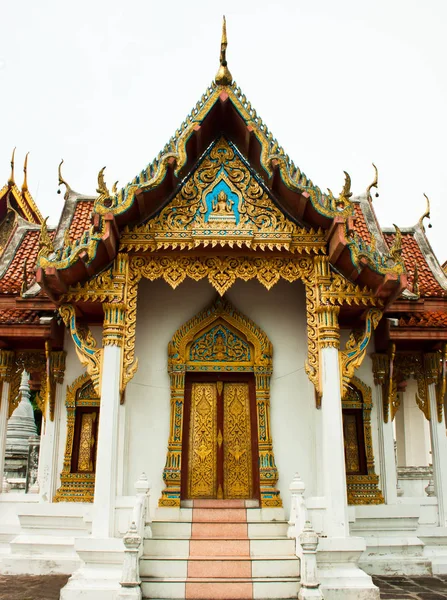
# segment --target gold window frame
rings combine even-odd
[[[94,497],[95,477],[95,473],[84,472],[82,473],[72,473],[72,461],[76,416],[76,409],[82,406],[93,407],[100,406],[100,399],[96,393],[91,379],[88,373],[84,373],[73,382],[67,389],[65,405],[67,410],[67,433],[63,467],[61,474],[61,485],[58,489],[53,502],[93,502]]]

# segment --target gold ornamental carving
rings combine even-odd
[[[0,382],[10,382],[13,373],[14,367],[15,352],[11,350],[0,350]]]
[[[182,444],[184,413],[184,398],[185,376],[187,372],[254,372],[258,429],[259,469],[261,506],[283,506],[277,487],[278,475],[274,457],[270,426],[270,379],[272,372],[272,346],[266,334],[252,321],[227,302],[219,298],[213,305],[205,309],[182,326],[174,335],[168,347],[168,369],[171,381],[171,424],[166,461],[163,477],[166,486],[158,503],[162,506],[179,506],[182,457]],[[206,348],[215,346],[211,353],[206,351],[203,359],[200,352],[195,351],[197,341],[201,349],[204,343]],[[240,361],[233,360],[235,347],[240,355]],[[210,331],[214,331],[214,342],[210,345]],[[221,342],[230,343],[230,348],[223,347]],[[241,445],[237,454],[241,460]],[[225,431],[223,437],[225,445]]]
[[[224,486],[223,493],[225,498],[252,498],[252,465],[250,419],[249,392],[247,383],[226,383],[224,387]]]
[[[394,420],[394,417],[399,407],[400,401],[397,389],[397,383],[394,371],[394,363],[396,352],[396,347],[393,342],[390,346],[388,353],[384,354],[376,353],[372,354],[374,380],[376,385],[380,385],[382,389],[383,420],[386,424],[389,419],[391,409],[391,420]]]
[[[371,424],[372,396],[372,392],[370,387],[357,377],[353,376],[342,402],[342,409],[357,409],[362,411],[363,428],[363,432],[355,432],[356,434],[361,433],[364,437],[364,441],[366,457],[366,465],[367,473],[363,475],[355,475],[347,474],[347,482],[348,504],[355,504],[359,505],[368,504],[380,504],[384,503],[384,498],[379,486],[379,477],[375,474],[374,456]],[[355,450],[358,438],[351,437],[350,442],[353,452],[349,455],[353,457],[353,462],[350,463],[352,470],[357,470],[355,467],[358,460]],[[353,426],[351,422],[352,436],[354,435]]]
[[[26,371],[29,373],[38,375],[40,379],[40,388],[36,396],[36,403],[42,414],[44,421],[49,417],[51,421],[54,419],[54,412],[56,388],[56,384],[63,382],[65,367],[65,361],[66,353],[63,351],[51,351],[48,342],[44,351],[40,350],[33,350],[19,351],[15,352],[12,361],[8,377],[10,382],[9,393],[9,416],[11,416],[20,401],[20,395],[19,391],[22,371]]]
[[[384,422],[388,421],[389,410],[391,419],[393,421],[400,404],[400,399],[398,391],[398,385],[411,378],[416,379],[417,389],[415,396],[416,403],[428,421],[431,417],[430,403],[428,392],[428,385],[436,380],[440,382],[439,375],[442,365],[441,352],[425,355],[415,352],[396,352],[396,346],[392,344],[387,354],[373,354],[373,370],[376,383],[382,385],[384,413]],[[443,402],[437,393],[437,419],[442,421]]]
[[[124,231],[121,240],[121,250],[150,251],[173,249],[195,249],[200,246],[259,249],[284,250],[292,252],[326,253],[326,243],[323,231],[306,230],[298,227],[277,208],[262,185],[248,167],[234,146],[223,137],[214,144],[175,197],[156,217],[146,223]]]
[[[217,493],[217,449],[216,445],[217,435],[216,429],[217,421],[217,389],[214,383],[193,383],[191,397],[191,420],[189,446],[188,485],[188,494],[190,498],[215,498]]]
[[[325,305],[317,307],[318,323],[318,330],[319,334],[318,339],[320,349],[329,347],[338,349],[340,341],[340,334],[338,322],[338,317],[340,310],[339,306],[330,305],[324,306]]]
[[[92,380],[96,393],[100,396],[101,363],[103,350],[97,347],[97,342],[88,328],[81,328],[77,326],[75,309],[73,305],[69,304],[65,304],[59,307],[59,312],[65,324],[69,330],[75,346],[76,353],[81,363],[86,369]]]
[[[382,311],[375,308],[370,308],[367,313],[365,323],[365,330],[357,336],[355,333],[351,333],[344,351],[340,351],[340,361],[342,389],[342,398],[347,392],[349,382],[351,381],[355,371],[362,363],[366,353],[367,347],[372,335],[382,316]]]
[[[437,411],[437,419],[440,424],[443,419],[444,400],[447,388],[447,344],[443,344],[441,351],[430,353],[424,355],[424,368],[427,385],[435,384],[436,403]]]
[[[67,434],[63,466],[61,474],[61,485],[55,494],[54,502],[93,502],[94,496],[95,475],[93,467],[92,454],[92,449],[94,445],[94,427],[96,419],[96,413],[83,413],[88,416],[82,424],[80,439],[81,447],[78,454],[78,462],[74,470],[72,464],[74,444],[76,413],[77,407],[99,407],[100,399],[96,392],[91,379],[88,373],[84,373],[75,380],[67,389],[65,402],[67,413]]]
[[[113,345],[121,347],[124,343],[125,323],[126,308],[124,303],[103,303],[104,314],[103,337],[103,345]]]

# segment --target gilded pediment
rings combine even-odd
[[[248,166],[234,145],[221,136],[210,148],[171,202],[154,218],[132,229],[126,228],[121,238],[122,248],[138,250],[143,249],[154,250],[171,248],[188,249],[211,246],[289,250],[293,251],[300,247],[312,252],[319,243],[323,251],[325,245],[323,233],[300,228],[283,214],[274,203],[260,181]]]

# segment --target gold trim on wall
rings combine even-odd
[[[218,298],[213,304],[191,319],[175,333],[168,347],[168,366],[171,382],[171,407],[170,432],[166,463],[163,474],[166,487],[159,502],[159,506],[180,506],[180,484],[181,480],[185,378],[186,372],[253,372],[255,376],[259,458],[260,491],[261,507],[277,507],[283,505],[277,487],[278,473],[275,462],[270,427],[270,380],[272,372],[272,346],[267,336],[254,322],[234,308],[230,303]],[[231,335],[239,338],[238,351],[243,360],[239,360],[234,351],[235,345],[225,344],[225,350],[217,350],[211,355],[205,352],[206,360],[198,360],[194,345],[198,340],[202,347],[206,347],[208,333],[216,327],[226,328],[228,332],[227,341]]]
[[[342,408],[346,409],[353,408],[362,410],[363,422],[363,430],[366,458],[367,474],[361,475],[347,475],[347,486],[348,504],[353,505],[376,504],[380,504],[384,503],[384,498],[379,486],[379,477],[375,472],[373,447],[371,425],[372,393],[371,388],[358,378],[355,375],[352,379],[342,403]],[[361,394],[362,402],[359,402],[355,395],[348,392],[353,388]]]
[[[94,497],[95,473],[87,472],[72,472],[72,458],[74,439],[76,415],[76,408],[80,406],[100,406],[100,400],[96,393],[91,378],[87,372],[80,376],[67,388],[65,405],[67,410],[67,429],[66,444],[63,467],[61,474],[61,485],[58,489],[54,498],[54,502],[93,502]]]

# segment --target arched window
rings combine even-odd
[[[75,380],[73,384],[67,388],[66,402],[67,414],[67,434],[64,464],[61,474],[61,485],[56,494],[54,502],[66,501],[93,502],[94,492],[97,443],[97,435],[99,420],[99,408],[100,400],[95,391],[91,379],[85,374]]]
[[[377,504],[384,503],[384,498],[378,486],[379,478],[375,473],[371,429],[371,420],[372,398],[371,389],[358,378],[353,377],[342,403],[345,460],[347,483],[348,504]]]

